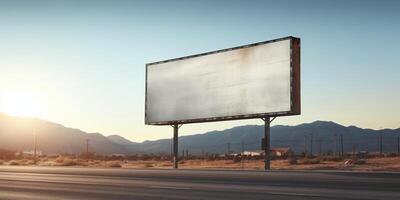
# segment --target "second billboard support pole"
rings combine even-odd
[[[268,117],[266,117],[262,119],[265,123],[264,139],[265,151],[265,156],[264,160],[265,166],[265,170],[270,170],[270,118]]]
[[[173,164],[174,168],[178,168],[178,130],[180,126],[178,124],[174,124],[173,127],[174,131],[173,140]]]
[[[277,117],[273,117],[271,120],[269,116],[261,119],[265,122],[264,138],[265,154],[264,162],[265,164],[265,170],[270,170],[270,162],[271,158],[270,153],[270,123]]]

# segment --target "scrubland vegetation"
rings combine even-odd
[[[169,156],[142,155],[126,156],[105,156],[67,155],[39,156],[35,159],[31,156],[24,156],[11,151],[0,150],[0,165],[21,166],[66,166],[83,167],[106,168],[172,168],[172,163]],[[271,162],[271,169],[299,170],[344,170],[367,171],[400,171],[400,157],[391,155],[386,156],[361,158],[343,158],[335,156],[314,157],[297,157],[293,156],[289,158],[279,159],[274,158]],[[250,170],[262,170],[264,167],[264,162],[262,158],[258,157],[216,157],[210,156],[206,157],[198,156],[190,156],[180,159],[179,168],[190,169],[226,169],[239,170],[243,169]]]

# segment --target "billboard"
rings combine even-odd
[[[278,39],[195,55],[146,64],[145,124],[161,125],[216,121],[290,115],[300,115],[300,38],[286,37]]]

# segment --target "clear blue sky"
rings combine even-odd
[[[100,132],[106,134],[118,134],[135,141],[172,137],[171,127],[144,126],[144,67],[145,63],[292,35],[302,38],[302,115],[277,119],[273,124],[296,124],[318,120],[331,120],[346,125],[355,125],[367,128],[400,128],[400,68],[398,60],[400,56],[400,1],[204,1],[11,1],[0,1],[0,98],[8,99],[11,93],[30,93],[9,98],[13,102],[20,97],[33,100],[29,105],[40,105],[42,109],[24,113],[90,132]],[[260,119],[239,121],[184,125],[181,130],[182,135],[192,134],[246,124],[262,124]],[[7,107],[3,106],[1,112],[7,112]],[[19,100],[20,104],[29,103]],[[24,108],[18,104],[14,107]]]

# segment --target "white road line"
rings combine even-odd
[[[313,194],[297,193],[292,193],[288,192],[290,193],[276,192],[267,192],[267,194],[273,195],[277,195],[292,196],[297,196],[312,197],[322,197],[321,195]]]
[[[193,188],[185,187],[180,187],[164,186],[149,186],[149,188],[156,189],[167,189],[182,190],[189,190]]]

